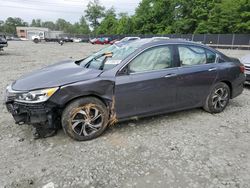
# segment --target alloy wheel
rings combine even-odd
[[[97,132],[100,128],[101,129],[103,122],[103,117],[99,109],[93,104],[93,105],[90,104],[83,107],[77,108],[74,112],[71,117],[72,117],[70,121],[72,128],[72,129],[77,135],[82,136],[90,136]]]
[[[229,99],[229,94],[227,89],[225,88],[220,88],[216,90],[215,89],[214,95],[212,97],[212,104],[214,108],[215,109],[217,110],[222,109],[226,106]]]

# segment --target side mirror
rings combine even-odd
[[[129,69],[127,65],[126,67],[125,67],[121,70],[118,72],[118,76],[129,75]]]

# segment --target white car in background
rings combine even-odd
[[[110,42],[110,44],[116,44],[123,43],[131,41],[133,41],[141,39],[140,37],[126,37],[120,40],[116,39]]]
[[[124,42],[136,40],[140,39],[140,37],[126,37],[121,40],[118,42]]]
[[[82,41],[81,38],[73,38],[73,42],[78,43],[80,43]]]
[[[171,38],[168,37],[152,37],[153,40],[167,40]]]
[[[244,56],[241,58],[240,59],[241,63],[243,63],[245,67],[246,79],[246,81],[250,83],[250,54],[249,54],[245,56]]]

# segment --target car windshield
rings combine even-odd
[[[128,42],[128,43],[120,45],[118,43],[117,45],[115,44],[105,48],[86,58],[80,62],[80,66],[87,68],[104,70],[108,70],[116,66],[117,65],[124,59],[131,54],[142,45],[140,42]],[[112,54],[112,57],[106,57],[105,54],[106,53]]]

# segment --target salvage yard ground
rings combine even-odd
[[[205,112],[201,109],[197,109],[185,111],[133,121],[124,122],[111,127],[100,137],[94,140],[86,142],[77,142],[64,135],[62,130],[55,136],[47,139],[33,140],[30,127],[26,125],[22,126],[17,126],[3,104],[3,94],[6,86],[17,78],[34,70],[64,59],[79,59],[103,47],[98,45],[68,43],[61,46],[56,43],[45,43],[35,44],[31,42],[14,42],[9,42],[9,46],[4,52],[0,52],[0,90],[1,94],[0,115],[0,188],[16,187],[20,188],[41,187],[49,183],[55,187],[137,187],[142,188],[151,187],[240,187],[245,188],[250,187],[250,87],[246,87],[243,94],[237,98],[230,101],[229,105],[223,113],[213,115]],[[230,56],[239,57],[250,53],[250,51],[221,50]]]

